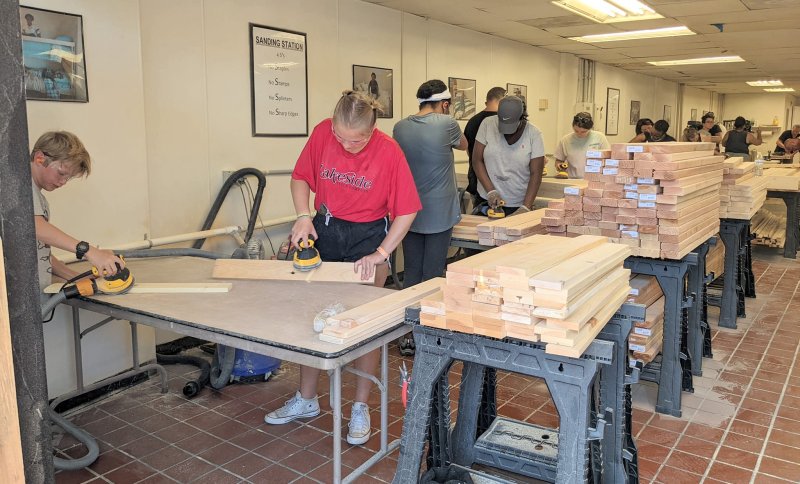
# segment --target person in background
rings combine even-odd
[[[468,184],[465,190],[473,196],[473,206],[477,206],[478,202],[477,177],[474,170],[472,153],[474,148],[475,139],[482,121],[488,117],[496,115],[499,102],[506,94],[506,90],[501,87],[493,87],[486,93],[485,109],[472,117],[467,123],[464,130],[464,136],[466,137],[468,144],[467,152],[469,161],[468,176]]]
[[[77,260],[85,259],[103,274],[112,275],[125,266],[125,262],[109,250],[100,249],[65,233],[50,222],[49,204],[41,190],[50,192],[64,186],[72,179],[89,175],[91,170],[91,157],[78,137],[72,133],[64,131],[56,131],[43,133],[36,142],[31,152],[31,169],[35,227],[37,246],[39,281],[41,290],[51,284],[53,274],[68,281],[79,274],[51,254],[51,247],[56,247],[60,249],[75,253]]]
[[[800,138],[800,124],[794,124],[791,130],[786,130],[781,134],[776,142],[776,146],[774,152],[776,154],[785,154],[787,150],[785,144],[787,140],[792,139],[796,139]]]
[[[686,142],[697,142],[701,141],[701,136],[699,132],[695,127],[690,126],[684,129],[681,137],[681,141]]]
[[[707,112],[701,117],[702,127],[699,131],[701,141],[708,142],[714,142],[716,145],[716,151],[719,152],[719,145],[723,137],[722,129],[715,121],[715,116],[713,112]]]
[[[374,99],[378,99],[380,96],[380,92],[378,83],[376,77],[376,72],[371,72],[371,78],[368,85],[368,89],[370,96]]]
[[[27,36],[37,37],[41,37],[42,35],[39,27],[34,24],[34,16],[29,13],[24,16],[25,20],[25,24],[21,30],[22,35]]]
[[[499,208],[504,203],[503,210],[507,215],[527,212],[531,210],[542,180],[545,153],[541,131],[529,121],[524,101],[516,96],[507,96],[499,101],[497,117],[488,117],[481,123],[473,152],[473,163],[479,183],[478,187],[480,204],[477,211],[484,214],[488,208]]]
[[[721,142],[725,149],[725,157],[740,156],[746,161],[751,161],[749,151],[749,147],[752,145],[758,146],[762,143],[761,132],[758,128],[755,135],[747,130],[747,122],[744,117],[740,116],[734,120],[734,129],[726,132]]]
[[[561,172],[561,163],[567,163],[566,170],[569,178],[584,178],[587,150],[605,150],[610,149],[610,145],[604,134],[593,129],[593,118],[588,112],[580,112],[573,117],[572,126],[573,132],[566,135],[557,144],[554,154],[557,171]]]
[[[654,123],[649,142],[674,142],[677,140],[675,138],[668,134],[668,131],[670,126],[668,122],[664,120],[659,120]]]
[[[653,127],[653,123],[651,119],[647,118],[640,118],[637,122],[635,128],[636,136],[629,141],[631,143],[638,143],[649,142]]]
[[[403,287],[407,288],[432,278],[443,276],[453,227],[460,221],[461,217],[455,171],[453,149],[463,150],[467,149],[467,141],[454,118],[448,114],[452,96],[445,83],[437,79],[424,82],[416,93],[419,104],[419,112],[398,122],[394,127],[393,136],[403,151],[412,173],[423,208],[419,211],[403,241],[404,267]]]
[[[410,170],[401,149],[394,140],[376,128],[379,105],[365,92],[345,91],[337,103],[332,118],[324,120],[315,127],[296,163],[290,185],[297,218],[291,230],[291,244],[296,247],[313,236],[322,261],[354,262],[354,271],[361,273],[363,280],[375,276],[375,286],[383,287],[388,274],[388,255],[400,244],[421,206]],[[300,390],[282,407],[267,414],[264,421],[269,424],[284,424],[299,418],[309,418],[319,415],[320,411],[317,395],[319,369],[301,366]],[[368,378],[358,377],[347,438],[348,444],[357,445],[366,443],[371,435],[368,400],[372,383]],[[380,356],[378,349],[354,360],[355,369],[374,376]],[[316,215],[311,220],[309,198],[313,190]],[[390,226],[389,217],[394,218]]]

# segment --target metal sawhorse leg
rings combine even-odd
[[[800,220],[797,219],[800,217],[800,192],[794,191],[784,191],[768,190],[767,194],[768,198],[781,198],[784,202],[787,208],[786,226],[784,252],[784,257],[793,259],[797,258],[798,242],[800,239]]]
[[[737,317],[746,317],[745,306],[745,281],[747,277],[746,258],[750,220],[722,219],[720,225],[720,235],[725,245],[725,252],[723,282],[722,293],[719,302],[720,311],[719,326],[733,329],[737,328]]]
[[[53,400],[50,405],[54,410],[60,403],[69,399],[125,379],[154,370],[158,372],[160,379],[162,393],[168,393],[168,384],[166,371],[161,365],[155,364],[140,365],[137,324],[133,322],[129,322],[131,329],[133,368],[128,371],[102,380],[90,385],[85,385],[83,375],[82,349],[81,342],[85,335],[117,319],[113,317],[106,318],[82,331],[80,326],[79,307],[72,306],[72,313],[74,353],[77,387],[74,391],[64,394]]]
[[[689,253],[680,260],[667,260],[638,257],[627,257],[624,266],[636,274],[656,276],[665,298],[663,340],[662,353],[659,364],[655,361],[646,366],[641,375],[641,379],[658,383],[658,393],[656,407],[657,412],[671,415],[677,417],[681,416],[681,390],[693,391],[690,355],[685,351],[681,351],[682,343],[687,343],[682,336],[686,310],[691,309],[694,299],[691,295],[686,295],[685,280],[689,267],[698,263],[696,253]]]

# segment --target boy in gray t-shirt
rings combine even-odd
[[[86,176],[90,173],[91,163],[90,157],[81,141],[72,133],[61,131],[44,133],[36,142],[31,153],[31,168],[35,226],[37,243],[38,270],[40,287],[43,289],[52,282],[52,274],[68,280],[79,274],[51,255],[51,246],[72,252],[80,259],[84,257],[103,274],[112,275],[117,272],[117,264],[124,268],[124,261],[110,251],[96,248],[65,233],[50,223],[50,207],[42,191],[52,191],[63,186],[74,177]]]

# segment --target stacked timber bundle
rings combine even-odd
[[[664,296],[655,276],[636,275],[630,282],[631,289],[628,301],[646,306],[646,316],[644,321],[635,323],[629,336],[629,347],[632,359],[641,361],[645,364],[651,362],[660,351],[663,345]]]
[[[488,221],[486,217],[482,217],[483,222],[476,226],[479,244],[487,246],[497,246],[506,244],[510,242],[534,235],[546,233],[545,227],[541,225],[541,220],[545,213],[545,209],[541,209],[517,215],[504,217],[505,218]]]
[[[557,233],[596,235],[608,237],[613,242],[630,246],[634,255],[656,258],[680,259],[719,230],[719,192],[723,175],[723,157],[713,155],[713,144],[709,143],[676,143],[614,144],[612,150],[588,151],[585,177],[589,183],[586,189],[571,190],[562,202],[552,202],[542,222],[550,232]]]
[[[541,235],[534,235],[453,263],[448,266],[445,285],[441,294],[433,294],[422,301],[421,322],[426,325],[467,333],[472,333],[498,338],[511,337],[532,341],[546,341],[548,353],[579,357],[628,296],[630,289],[628,283],[630,272],[622,267],[624,259],[631,254],[626,246],[608,243],[605,237],[590,236],[562,239]]]
[[[755,164],[743,161],[742,157],[732,157],[723,162],[723,182],[720,191],[720,218],[750,220],[766,201],[768,180],[765,176],[755,176]]]
[[[453,227],[452,237],[454,238],[478,242],[478,235],[477,226],[486,222],[487,218],[479,215],[462,215],[459,223]]]
[[[776,214],[769,210],[765,207],[755,214],[751,221],[751,234],[754,236],[753,243],[759,245],[764,245],[770,247],[774,247],[783,248],[785,243],[786,225],[786,218]]]

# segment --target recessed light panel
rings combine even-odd
[[[725,63],[744,62],[744,59],[738,56],[722,56],[718,57],[712,57],[676,60],[664,61],[650,61],[647,63],[656,66],[670,66],[683,65],[706,64]]]
[[[587,43],[595,43],[642,39],[668,37],[691,35],[696,34],[683,25],[678,27],[674,27],[633,31],[621,32],[606,34],[601,34],[589,35],[578,37],[570,37],[571,40]]]

